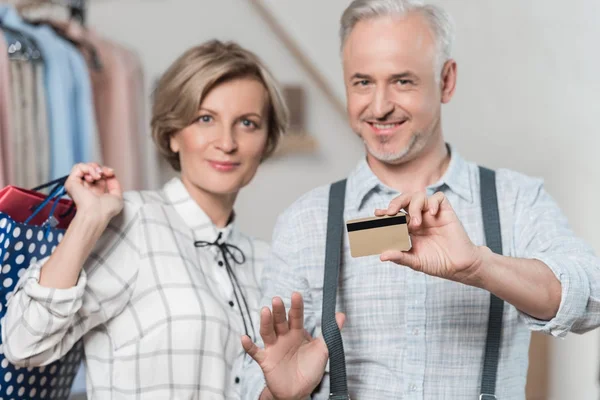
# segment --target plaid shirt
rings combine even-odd
[[[76,286],[65,290],[43,288],[38,282],[42,262],[29,268],[20,281],[10,304],[3,326],[4,352],[11,359],[26,365],[46,364],[61,357],[83,336],[86,357],[88,397],[97,399],[239,399],[239,374],[243,357],[240,337],[245,331],[238,303],[220,250],[216,246],[195,247],[195,241],[215,242],[219,231],[190,196],[179,179],[174,179],[165,185],[161,192],[127,192],[124,211],[111,222],[86,263]],[[236,246],[244,253],[246,260],[240,265],[227,257],[253,313],[257,312],[259,277],[268,248],[266,244],[239,233],[233,223],[221,231],[223,241]],[[249,332],[254,338],[257,333],[253,332],[247,321]]]
[[[489,306],[489,293],[483,290],[423,274],[392,263],[381,263],[377,256],[352,259],[345,239],[339,286],[338,310],[346,313],[346,323],[342,331],[346,357],[349,390],[352,399],[428,399],[474,400],[479,397]],[[505,306],[497,385],[498,400],[524,400],[530,330],[542,331],[555,336],[564,336],[568,331],[584,332],[600,325],[600,263],[586,244],[574,236],[558,206],[544,190],[541,181],[504,169],[496,171],[504,254],[509,256],[539,259],[550,267],[562,284],[562,301],[557,316],[550,321],[540,321],[523,314],[509,304]],[[308,192],[280,216],[273,236],[272,253],[263,273],[263,305],[269,305],[272,296],[282,296],[287,307],[292,291],[301,291],[305,302],[305,327],[314,334],[320,334],[327,212],[329,186],[324,186]],[[481,211],[478,167],[453,152],[448,169],[441,180],[427,189],[428,196],[439,190],[445,193],[473,242],[479,246],[485,243]],[[363,160],[348,178],[344,219],[370,216],[375,208],[385,208],[398,193],[381,183]],[[264,378],[257,364],[249,359],[242,378],[243,399],[257,399],[264,386]],[[328,379],[326,374],[321,390],[315,399],[327,399]]]

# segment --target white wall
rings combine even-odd
[[[547,186],[567,214],[576,232],[589,241],[596,250],[600,250],[600,236],[595,216],[600,170],[596,162],[600,141],[595,122],[600,112],[600,76],[600,54],[595,50],[600,31],[600,3],[596,0],[576,0],[568,3],[557,0],[434,0],[450,11],[457,23],[457,39],[454,53],[459,65],[459,82],[456,97],[445,109],[444,128],[447,137],[465,157],[492,167],[507,167],[545,178]],[[315,186],[344,176],[354,165],[362,153],[361,145],[332,106],[245,0],[109,0],[92,2],[89,24],[105,34],[138,50],[146,67],[148,85],[184,49],[210,38],[233,39],[254,50],[266,61],[281,82],[303,84],[307,90],[309,131],[320,141],[319,153],[309,157],[294,157],[265,164],[253,183],[241,196],[237,207],[242,229],[268,240],[277,214],[302,193]],[[344,95],[338,51],[337,33],[339,17],[349,0],[264,0],[331,83],[342,101]],[[599,349],[597,332],[554,341],[552,360],[552,399],[597,400],[596,380]]]

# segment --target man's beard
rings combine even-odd
[[[376,159],[383,163],[390,164],[399,164],[405,161],[406,156],[413,152],[414,149],[418,144],[423,135],[419,133],[415,133],[411,138],[410,142],[404,147],[396,151],[380,151],[377,149],[372,147],[363,139],[368,152]],[[387,138],[379,137],[379,145],[384,145],[390,140]]]

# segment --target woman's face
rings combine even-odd
[[[268,94],[262,83],[253,78],[240,78],[219,84],[208,93],[201,104],[195,122],[171,137],[170,143],[171,150],[178,153],[180,158],[182,179],[209,193],[220,195],[235,194],[252,180],[261,161],[266,147],[268,135]]]

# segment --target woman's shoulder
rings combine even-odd
[[[148,205],[166,205],[170,202],[166,199],[162,190],[137,190],[135,191],[126,191],[123,195],[125,206],[138,209]]]
[[[167,202],[160,191],[146,190],[142,191],[127,191],[123,193],[123,210],[111,221],[110,225],[116,230],[129,229],[135,225],[139,225],[142,220],[142,213],[147,214],[155,205],[166,205]]]

